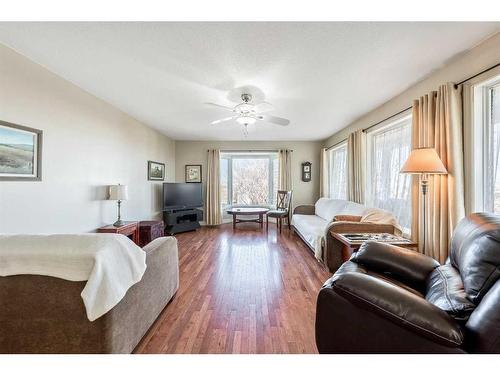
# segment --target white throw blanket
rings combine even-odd
[[[66,235],[0,235],[0,276],[5,276],[25,274],[51,276],[73,281],[87,281],[81,295],[86,309],[88,320],[94,321],[117,305],[131,286],[140,281],[146,269],[146,255],[144,251],[123,235],[111,234],[76,234]]]

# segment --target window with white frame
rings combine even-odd
[[[411,176],[407,174],[401,174],[400,170],[407,159],[411,150],[411,114],[388,123],[367,132],[367,142],[368,162],[366,186],[367,202],[370,206],[377,207],[392,212],[403,229],[404,233],[409,234],[411,229]]]
[[[335,199],[347,199],[347,140],[327,151],[328,177],[328,197]]]
[[[472,139],[473,145],[472,150],[473,166],[471,173],[474,183],[472,189],[473,211],[485,211],[500,214],[500,165],[499,161],[500,151],[500,76],[497,75],[485,81],[474,85],[473,92],[473,129]]]
[[[278,152],[222,152],[220,161],[221,195],[221,205],[228,206],[234,205],[238,206],[271,205],[275,204],[278,182]]]

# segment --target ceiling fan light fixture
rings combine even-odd
[[[248,116],[241,116],[236,119],[236,120],[239,124],[244,125],[251,125],[255,123],[256,121],[256,119],[252,117]]]

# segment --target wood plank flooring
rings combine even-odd
[[[177,235],[179,243],[180,271],[180,287],[174,299],[163,312],[135,350],[136,353],[317,353],[314,336],[315,305],[318,292],[321,286],[330,275],[315,259],[312,253],[296,234],[285,228],[281,235],[277,234],[274,226],[270,225],[269,232],[259,229],[256,224],[241,224],[233,231],[230,223],[214,228],[204,227],[197,231]]]

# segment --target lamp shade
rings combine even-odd
[[[109,200],[127,200],[128,198],[128,188],[126,185],[122,185],[118,184],[119,185],[113,185],[109,186]]]
[[[428,148],[419,148],[412,150],[408,158],[402,168],[400,172],[402,173],[421,174],[447,174],[447,171],[436,151],[432,146]]]

